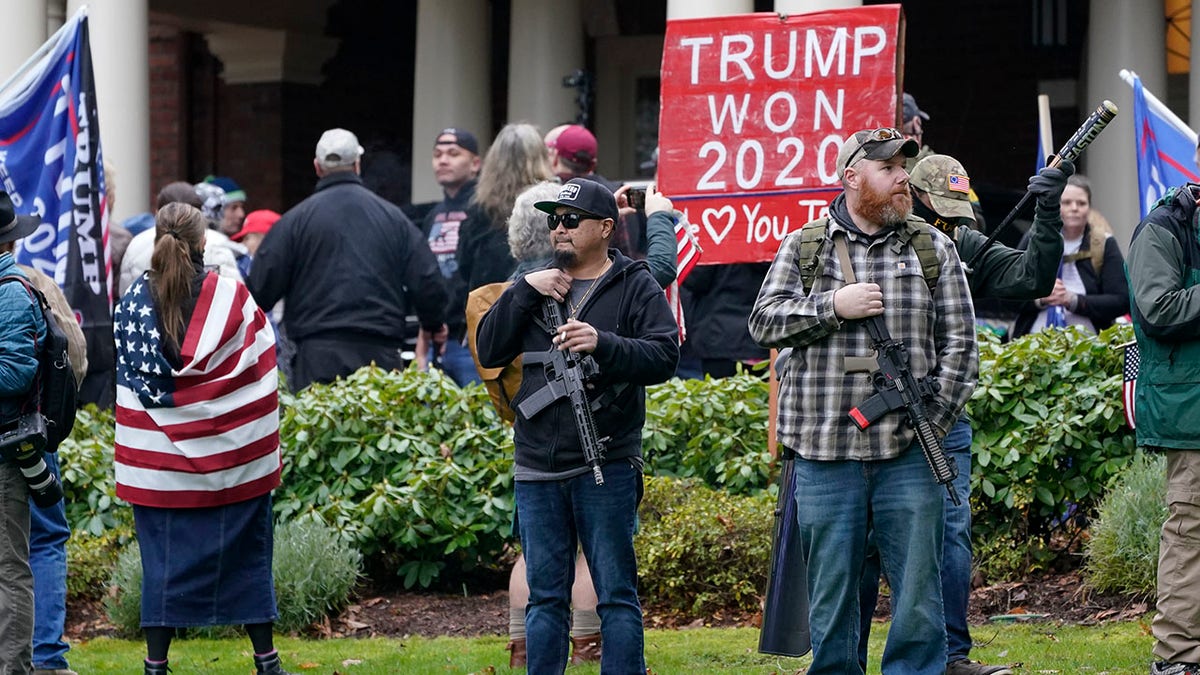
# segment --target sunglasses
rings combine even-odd
[[[879,128],[872,131],[868,132],[867,138],[863,140],[858,148],[849,157],[845,165],[847,168],[855,162],[858,155],[866,150],[869,143],[876,143],[890,141],[904,138],[904,135],[898,130],[894,128]]]
[[[549,230],[554,231],[560,223],[566,230],[573,230],[578,228],[582,221],[596,218],[587,214],[575,213],[564,213],[562,214],[548,214],[547,219]]]

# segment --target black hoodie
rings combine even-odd
[[[600,372],[589,384],[589,398],[594,401],[608,392],[621,392],[594,414],[598,435],[608,438],[606,461],[641,455],[642,428],[645,418],[645,386],[664,382],[673,375],[678,358],[677,326],[663,292],[644,262],[629,259],[615,249],[608,250],[614,264],[579,310],[578,319],[595,327],[598,333],[598,343],[593,355]],[[516,464],[543,472],[561,472],[585,466],[580,441],[567,397],[560,398],[529,420],[516,409],[523,400],[546,383],[543,365],[526,361],[521,387],[513,398]],[[477,338],[479,362],[485,367],[502,367],[524,352],[544,352],[551,349],[551,335],[534,321],[542,317],[544,297],[521,277],[506,290],[481,320]]]

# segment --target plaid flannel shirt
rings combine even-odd
[[[944,437],[972,394],[978,372],[973,308],[968,285],[953,242],[934,228],[930,229],[941,268],[936,290],[931,294],[921,270],[921,264],[912,246],[899,246],[899,229],[893,229],[872,240],[830,218],[811,293],[805,296],[800,274],[800,233],[795,231],[784,240],[769,270],[749,318],[750,333],[761,346],[776,348],[795,348],[780,379],[777,439],[804,459],[873,461],[897,457],[916,440],[902,410],[889,413],[863,432],[849,418],[848,411],[875,393],[868,372],[846,373],[845,356],[874,356],[867,332],[860,321],[839,321],[834,312],[833,293],[846,284],[831,236],[845,234],[857,281],[879,283],[884,297],[884,318],[891,336],[906,343],[913,377],[935,376],[942,386],[935,400],[926,403],[927,413],[934,426]]]

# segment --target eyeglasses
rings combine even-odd
[[[868,143],[877,143],[900,139],[904,139],[904,135],[898,130],[894,128],[879,128],[869,132],[867,138],[861,141],[860,145],[850,156],[845,164],[846,168],[850,167],[855,161],[860,152],[863,152]]]
[[[548,214],[547,219],[549,230],[554,231],[560,223],[566,229],[573,230],[579,227],[582,221],[595,218],[589,215],[571,212],[573,213],[553,214]]]

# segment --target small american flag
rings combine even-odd
[[[1140,368],[1140,351],[1137,343],[1133,342],[1125,346],[1124,355],[1123,382],[1123,395],[1125,419],[1131,429],[1135,428],[1135,399],[1137,379]]]
[[[679,338],[681,345],[686,339],[686,332],[685,319],[680,297],[679,287],[698,262],[702,252],[701,248],[691,226],[685,216],[677,219],[674,226],[677,243],[677,274],[676,279],[665,291],[668,302],[679,327]]]
[[[136,505],[183,508],[220,506],[260,496],[279,486],[281,469],[275,338],[271,325],[242,283],[210,273],[205,279],[180,348],[183,367],[175,371],[164,357],[147,275],[135,282],[115,309],[114,334],[118,358],[115,451],[116,495]]]
[[[949,174],[947,178],[948,184],[948,190],[963,193],[965,194],[970,192],[970,180],[966,175],[954,174]]]

